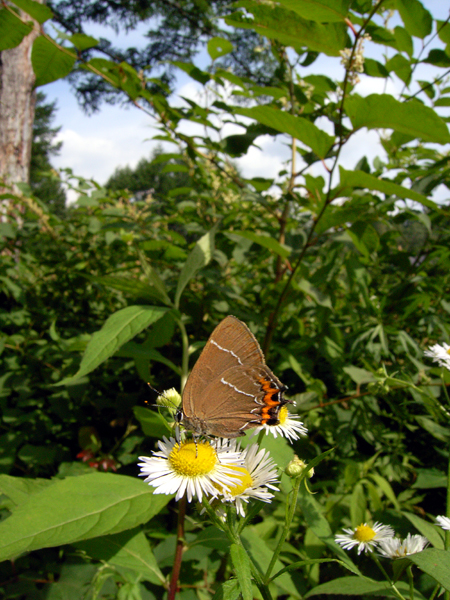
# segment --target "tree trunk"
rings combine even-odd
[[[31,47],[39,32],[36,22],[34,29],[24,38],[19,46],[0,53],[0,176],[6,183],[13,184],[17,182],[28,182],[30,165],[33,122],[34,118],[35,96],[34,86],[35,78],[31,63]],[[38,0],[41,4],[44,0]],[[31,19],[27,14],[27,20]],[[0,186],[0,192],[4,191]]]

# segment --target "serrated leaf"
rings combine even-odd
[[[30,33],[33,28],[33,24],[31,22],[27,23],[23,23],[15,14],[6,9],[0,9],[0,51],[2,51],[16,47],[21,43],[24,37]]]
[[[321,158],[325,158],[327,154],[334,142],[334,138],[318,128],[315,124],[304,118],[291,115],[291,114],[269,106],[258,106],[250,108],[236,108],[235,113],[252,118],[265,125],[296,138],[310,148]]]
[[[137,572],[141,575],[143,580],[159,585],[165,584],[165,578],[159,568],[147,538],[143,532],[139,530],[134,529],[132,530],[76,543],[75,546],[79,549],[87,553],[91,558],[103,561],[109,564],[133,570]]]
[[[135,336],[160,318],[167,312],[168,308],[149,306],[141,306],[137,305],[125,308],[115,313],[108,318],[101,330],[94,333],[88,344],[82,359],[78,372],[74,376],[64,379],[56,385],[64,385],[88,374],[108,358],[112,356],[120,347]]]
[[[242,546],[233,543],[230,548],[230,555],[237,577],[243,600],[253,600],[251,572],[250,561],[246,551]]]
[[[178,308],[181,295],[184,289],[189,282],[201,268],[207,265],[213,257],[214,249],[215,235],[218,225],[216,224],[211,230],[198,240],[186,261],[180,274],[177,286],[174,303],[177,308]]]
[[[36,76],[35,87],[41,86],[66,76],[71,72],[76,60],[76,56],[68,50],[61,47],[42,36],[38,36],[34,42],[32,47],[31,58],[33,69]]]
[[[212,37],[208,42],[207,46],[207,50],[212,60],[216,60],[216,59],[226,55],[233,51],[233,44],[228,40],[224,38],[220,37]]]
[[[33,0],[11,0],[11,2],[21,9],[41,24],[53,17],[53,13],[49,7],[44,4],[37,2]]]
[[[126,530],[146,522],[158,513],[169,500],[170,496],[153,494],[151,488],[136,478],[115,474],[98,472],[59,480],[31,497],[29,501],[19,506],[12,515],[0,523],[0,561],[13,558],[25,552],[41,548],[57,546]]]
[[[408,559],[418,566],[420,569],[432,577],[449,592],[450,590],[450,551],[431,548],[418,553],[408,556]]]
[[[446,124],[433,110],[417,101],[400,102],[388,94],[372,94],[364,98],[353,93],[346,101],[345,107],[355,130],[364,127],[370,129],[383,128],[401,132],[426,141],[435,142],[444,144],[450,142],[450,135]]]
[[[220,584],[211,600],[237,600],[240,596],[240,590],[238,580],[232,579]]]
[[[348,171],[340,166],[340,185],[344,188],[340,193],[346,194],[345,188],[354,188],[359,187],[379,191],[388,195],[394,195],[400,198],[413,200],[429,208],[436,210],[438,207],[434,202],[422,194],[408,188],[399,185],[385,179],[380,179],[371,174],[356,170],[352,171]]]

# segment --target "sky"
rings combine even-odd
[[[157,144],[151,137],[157,133],[151,117],[133,106],[126,106],[102,104],[100,111],[88,116],[81,109],[67,80],[59,80],[40,88],[50,102],[56,100],[57,109],[54,126],[62,126],[57,140],[64,142],[60,154],[51,161],[56,168],[70,167],[75,175],[95,180],[103,185],[117,167],[129,166],[134,167],[141,158],[148,157]],[[251,148],[247,154],[236,161],[244,177],[250,178],[256,176],[275,177],[290,154],[282,135],[277,137],[263,136],[257,140],[259,148]],[[361,145],[370,161],[382,152],[376,132],[364,130],[357,133],[344,148],[340,163],[346,168],[353,168],[361,157]],[[88,34],[95,36],[103,35],[122,47],[143,45],[144,23],[133,32],[116,36],[111,31],[94,24],[86,29]],[[395,77],[387,82],[386,90],[384,80],[361,75],[356,91],[362,95],[385,92],[396,94],[402,89],[403,84]],[[188,97],[201,103],[201,87],[180,71],[171,103],[182,104],[181,96]],[[321,56],[304,74],[321,72],[334,79],[342,77],[344,72],[339,59]],[[443,19],[447,17],[450,4],[442,0],[424,0],[423,4],[436,18]],[[385,51],[384,47],[368,42],[366,46],[366,55],[377,59]],[[196,64],[205,69],[210,59],[203,51],[196,60]],[[424,79],[429,79],[431,66],[422,67]],[[192,126],[187,123],[185,133],[193,133]],[[237,129],[228,129],[225,134],[243,132]],[[315,123],[327,130],[330,124]],[[394,26],[400,22],[393,20],[389,26]]]

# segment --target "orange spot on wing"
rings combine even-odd
[[[280,400],[276,400],[272,399],[272,396],[279,393],[281,391],[277,388],[273,387],[271,381],[262,378],[259,381],[261,384],[262,389],[265,393],[263,400],[265,406],[262,408],[261,413],[262,418],[261,423],[265,425],[268,421],[274,419],[270,414],[270,410],[275,407],[281,404]]]

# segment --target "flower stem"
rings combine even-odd
[[[287,536],[294,516],[297,503],[298,494],[301,481],[301,477],[297,477],[293,482],[292,497],[287,512],[285,525],[281,534],[274,553],[265,575],[265,583],[269,582],[270,575],[274,567]]]
[[[371,556],[381,571],[394,592],[400,600],[406,600],[389,576],[381,564],[376,554],[371,552]]]
[[[407,573],[409,582],[410,590],[410,600],[414,600],[414,582],[412,570],[412,565],[409,565],[408,569],[407,567]]]
[[[178,324],[181,332],[182,342],[182,357],[181,380],[181,392],[182,392],[186,383],[188,375],[189,367],[189,340],[185,326],[181,319],[177,319]]]
[[[171,578],[168,593],[168,600],[174,600],[177,591],[179,575],[181,566],[182,556],[184,545],[184,525],[186,510],[186,494],[179,500],[178,509],[177,536],[177,542]]]

